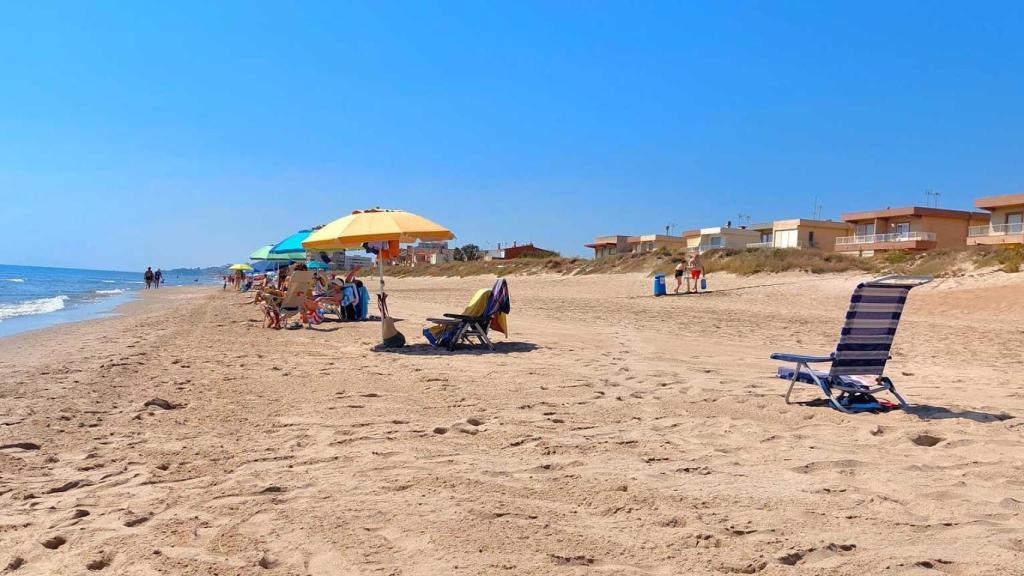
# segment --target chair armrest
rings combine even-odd
[[[458,314],[450,313],[445,313],[442,315],[448,318],[456,319],[462,321],[473,321],[478,319],[477,317]]]
[[[438,318],[427,318],[426,320],[433,323],[447,325],[452,325],[461,323],[461,321],[459,320],[447,318],[440,319]]]
[[[769,357],[774,360],[803,363],[818,363],[833,362],[834,358],[832,355],[828,356],[814,356],[794,354],[784,353],[774,353]]]

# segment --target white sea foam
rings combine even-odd
[[[25,279],[21,278],[9,278],[5,280],[9,282],[21,283],[25,282]]]
[[[110,290],[97,290],[96,293],[99,294],[120,294],[124,292],[122,289],[112,289]]]
[[[100,280],[101,282],[106,283],[114,283],[117,281],[113,280]]]
[[[50,313],[58,311],[64,308],[68,297],[64,295],[59,295],[54,297],[22,301],[14,304],[0,304],[0,321],[10,318],[21,316]]]

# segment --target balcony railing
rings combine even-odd
[[[1024,223],[1010,223],[1008,224],[997,224],[969,227],[969,237],[1000,236],[1024,233]]]
[[[745,246],[750,249],[773,248],[785,249],[788,248],[798,248],[802,249],[809,248],[818,248],[817,240],[813,242],[803,241],[798,242],[794,245],[792,244],[784,246],[777,246],[774,241],[749,243]]]
[[[864,244],[885,243],[893,243],[915,241],[936,241],[936,234],[931,232],[924,232],[912,231],[899,233],[866,235],[843,237],[836,238],[836,246]]]

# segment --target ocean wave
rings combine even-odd
[[[10,279],[5,279],[6,281],[11,282],[21,283],[25,282],[25,279],[21,278],[8,278]]]
[[[13,304],[0,304],[0,321],[19,316],[32,315],[49,313],[58,311],[64,308],[68,297],[64,295],[59,295],[51,298],[44,298],[24,301]]]
[[[113,280],[100,280],[100,282],[107,283],[114,283],[117,281]]]
[[[112,289],[110,290],[98,290],[97,289],[96,294],[121,294],[125,292],[121,289]]]

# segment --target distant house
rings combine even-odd
[[[486,260],[503,260],[527,257],[535,257],[540,258],[554,256],[555,252],[537,247],[530,243],[520,245],[515,242],[510,246],[503,247],[499,243],[496,250],[489,250],[484,252],[483,257]]]
[[[747,245],[748,248],[811,248],[834,252],[837,238],[848,235],[850,231],[850,224],[843,222],[836,222],[828,220],[791,219],[753,225],[748,227],[759,234],[759,239]]]
[[[683,236],[675,236],[656,234],[632,236],[617,235],[597,237],[592,243],[585,244],[585,247],[593,249],[595,259],[614,255],[631,254],[638,254],[655,251],[663,248],[674,251],[681,251],[686,249],[688,240]]]
[[[980,198],[975,201],[976,207],[990,212],[990,222],[985,225],[970,227],[967,240],[968,245],[1015,244],[1024,244],[1024,193],[1007,195]]]
[[[701,229],[691,229],[683,232],[681,236],[685,239],[685,249],[688,251],[695,251],[699,249],[701,240]]]
[[[867,257],[877,252],[896,250],[922,251],[938,248],[965,246],[970,227],[989,223],[989,215],[984,213],[913,206],[861,212],[847,213],[842,216],[843,221],[850,225],[853,235],[837,237],[835,241],[836,252],[855,253]]]
[[[419,244],[405,247],[400,251],[396,264],[414,267],[418,265],[435,265],[453,261],[453,250],[450,249],[447,242],[420,242]]]
[[[323,261],[322,254],[327,254],[329,261],[328,267],[332,270],[350,270],[354,268],[371,268],[374,262],[371,257],[363,255],[355,255],[347,253],[344,249],[336,251],[317,251],[314,260]]]
[[[688,251],[696,250],[702,253],[712,249],[745,249],[749,243],[759,242],[761,238],[760,232],[744,227],[721,226],[700,229],[696,246],[689,246],[694,242],[688,242]]]

